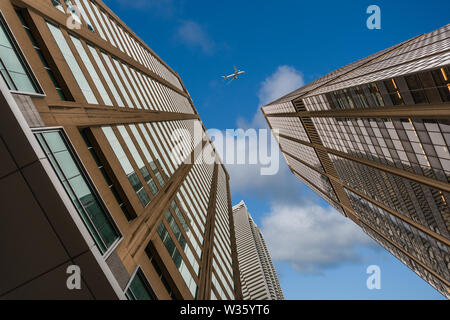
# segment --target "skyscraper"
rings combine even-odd
[[[276,136],[281,150],[293,174],[344,215],[351,219],[376,241],[446,297],[450,298],[450,210],[448,204],[450,200],[450,78],[450,24],[435,31],[421,35],[336,70],[261,108],[267,121]]]
[[[283,292],[279,283],[278,278],[262,234],[260,230],[253,220],[243,200],[239,204],[233,207],[233,211],[235,227],[237,248],[239,267],[241,274],[241,285],[244,300],[284,300]]]
[[[228,174],[216,153],[190,97],[179,76],[134,33],[100,0],[20,0],[0,2],[0,163],[0,197],[2,205],[0,219],[0,299],[30,298],[87,299],[239,299],[241,295]]]

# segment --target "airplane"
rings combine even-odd
[[[227,84],[231,83],[234,79],[238,79],[238,76],[245,73],[245,71],[238,70],[234,65],[235,72],[236,73],[225,76],[222,76],[224,80],[231,79]]]

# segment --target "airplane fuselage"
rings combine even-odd
[[[245,71],[239,71],[233,74],[231,74],[227,76],[223,76],[224,79],[231,79],[229,78],[237,79],[238,76],[245,73]]]

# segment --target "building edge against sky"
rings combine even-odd
[[[2,207],[0,228],[1,256],[8,257],[0,262],[0,299],[241,299],[241,292],[228,173],[218,157],[187,91],[178,75],[169,67],[101,1],[83,0],[9,0],[0,2],[0,111],[0,196]],[[81,275],[81,289],[69,290],[68,276],[79,271]],[[177,148],[172,137],[176,132],[185,135],[178,157],[171,152]],[[190,139],[199,128],[206,139]],[[211,155],[214,162],[201,161],[205,154]]]
[[[242,201],[233,207],[233,211],[236,235],[236,239],[238,259],[241,278],[241,286],[244,300],[284,300],[284,296],[274,267],[268,250],[261,232],[249,213],[244,201]]]
[[[437,30],[421,35],[343,67],[312,82],[261,108],[266,119],[278,142],[281,151],[292,173],[342,214],[351,219],[371,237],[446,297],[450,299],[450,210],[448,204],[450,200],[450,66],[450,24]]]

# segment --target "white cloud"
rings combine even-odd
[[[299,199],[298,191],[301,186],[301,184],[290,171],[284,159],[280,154],[279,159],[279,169],[277,175],[261,175],[261,169],[262,165],[256,164],[258,165],[226,165],[228,171],[230,175],[230,186],[233,192],[237,192],[251,196],[257,196],[264,200],[277,199],[282,202],[289,203],[295,202]]]
[[[309,192],[305,192],[306,188],[290,171],[284,159],[280,155],[280,169],[276,175],[264,176],[260,174],[260,165],[227,165],[227,169],[230,175],[231,190],[243,197],[257,197],[270,205],[270,212],[261,216],[262,226],[262,231],[274,261],[287,262],[296,270],[301,273],[308,273],[319,274],[328,269],[347,263],[362,263],[365,257],[360,249],[364,247],[376,247],[375,243],[355,224],[351,220],[344,217],[331,206],[325,208],[319,205],[318,201],[319,197],[311,197]]]
[[[275,73],[270,76],[263,81],[262,86],[259,92],[258,97],[261,105],[264,105],[273,101],[304,85],[303,75],[293,67],[285,65],[278,67]]]
[[[262,230],[273,259],[291,264],[293,268],[302,273],[319,273],[344,263],[362,262],[363,257],[357,248],[366,247],[372,247],[376,244],[352,222],[330,207],[326,209],[314,204],[304,204],[288,205],[277,202],[271,204],[271,212],[262,219]]]
[[[267,195],[271,198],[290,203],[298,199],[298,190],[301,186],[300,182],[293,176],[280,153],[277,144],[271,153],[276,153],[279,161],[279,170],[277,174],[265,176],[261,175],[261,165],[226,165],[230,175],[230,183],[233,191],[255,195],[260,195],[267,199]],[[265,104],[282,96],[296,89],[304,84],[302,74],[291,66],[284,65],[278,67],[274,73],[261,82],[261,87],[258,93],[259,106],[250,122],[242,117],[237,119],[237,127],[245,129],[253,128],[256,129],[268,129],[268,141],[270,141],[271,132],[259,108]],[[245,150],[238,150],[238,152],[257,153],[258,149],[247,149]],[[221,157],[225,160],[225,154]]]
[[[187,20],[182,22],[176,31],[176,39],[183,44],[191,48],[200,48],[204,53],[209,54],[213,54],[215,47],[215,43],[201,25],[194,21]]]
[[[361,247],[371,247],[375,246],[374,242],[357,226],[350,220],[345,218],[333,208],[329,206],[325,208],[317,203],[318,197],[305,196],[304,192],[307,188],[290,172],[283,157],[280,156],[280,169],[277,175],[269,176],[260,176],[260,165],[251,166],[227,165],[230,176],[230,182],[233,192],[238,192],[242,196],[258,196],[270,205],[270,212],[262,217],[262,230],[273,259],[277,261],[290,263],[298,272],[319,274],[328,269],[345,263],[360,262],[365,258],[360,251]],[[258,95],[260,107],[304,85],[302,74],[294,68],[286,65],[278,67],[276,71],[262,82]],[[237,119],[238,127],[246,128],[267,128],[267,124],[259,108],[250,121],[243,119]]]
[[[239,192],[248,192],[251,194],[267,194],[267,190],[272,190],[272,196],[288,201],[298,197],[297,191],[299,187],[299,182],[292,174],[286,164],[284,159],[279,152],[278,145],[275,150],[271,152],[278,152],[280,166],[278,174],[274,176],[261,176],[260,171],[261,165],[241,166],[243,165],[228,165],[227,168],[230,173],[230,182],[233,189]],[[259,105],[251,121],[241,118],[237,118],[237,127],[247,129],[251,128],[258,129],[270,129],[259,108],[265,104],[278,98],[302,86],[304,83],[302,74],[297,70],[290,66],[284,65],[278,67],[274,73],[261,82],[261,87],[258,93]],[[257,150],[240,150],[250,152],[257,152]],[[275,184],[278,188],[272,188]],[[267,132],[270,136],[270,131]]]

